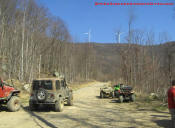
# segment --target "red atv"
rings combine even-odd
[[[19,110],[21,106],[20,102],[19,97],[18,98],[20,92],[19,90],[15,90],[15,88],[5,83],[0,79],[0,106],[3,104],[7,104],[7,106],[8,110],[13,111],[11,112],[17,111]]]

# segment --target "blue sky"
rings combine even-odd
[[[115,38],[114,31],[119,28],[124,32],[128,32],[128,13],[131,7],[131,6],[94,6],[95,2],[174,2],[175,4],[175,0],[40,0],[40,3],[47,7],[51,13],[55,16],[59,16],[65,23],[69,30],[72,37],[74,41],[83,42],[87,41],[87,35],[83,34],[84,33],[91,29],[91,41],[101,43],[111,43],[115,42]],[[146,31],[153,30],[157,35],[161,32],[168,32],[171,38],[171,40],[175,40],[175,17],[173,19],[173,15],[175,16],[175,11],[173,11],[175,5],[169,6],[163,5],[165,6],[132,6],[132,7],[136,16],[133,26],[133,28],[145,30]],[[121,36],[121,41],[124,42],[124,37],[126,33]]]

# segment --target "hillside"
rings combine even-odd
[[[93,50],[95,51],[96,63],[98,66],[99,71],[105,76],[104,80],[110,80],[114,79],[115,75],[117,77],[116,75],[120,75],[121,71],[120,67],[121,65],[121,58],[120,51],[121,49],[125,49],[125,51],[128,47],[128,45],[126,44],[113,44],[109,43],[103,44],[97,43],[93,43]],[[163,69],[167,62],[167,57],[168,51],[171,56],[171,64],[173,67],[174,63],[174,55],[173,51],[175,51],[175,42],[168,42],[166,43],[161,45],[145,46],[141,46],[137,45],[137,47],[141,49],[145,49],[147,55],[151,57],[151,56],[153,53],[160,62],[161,69],[162,67]],[[79,45],[82,47],[87,47],[87,44],[83,44],[76,44],[77,46]],[[132,44],[131,49],[134,53],[134,50],[132,49],[132,45],[133,47],[136,46]]]

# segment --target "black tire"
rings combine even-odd
[[[39,102],[44,102],[47,98],[47,93],[45,89],[44,88],[40,88],[36,93],[36,97]]]
[[[12,96],[10,100],[7,102],[7,106],[8,110],[10,110],[12,112],[18,111],[20,109],[21,105],[21,103],[18,97],[16,96]]]
[[[31,102],[29,102],[29,108],[31,111],[36,110],[38,109],[38,105]]]
[[[104,98],[104,96],[103,92],[100,92],[100,98]]]
[[[130,97],[130,101],[134,102],[135,100],[135,95],[133,93]]]
[[[67,104],[67,105],[72,106],[73,106],[73,95],[72,94],[68,97]]]
[[[124,98],[121,94],[119,97],[119,102],[122,103],[123,103]]]
[[[64,102],[61,98],[60,100],[56,101],[55,106],[55,111],[58,112],[62,112],[64,107]]]

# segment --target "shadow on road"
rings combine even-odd
[[[57,127],[43,118],[31,111],[30,112],[28,105],[27,107],[21,106],[25,112],[29,113],[31,116],[35,117],[49,127],[54,128],[59,128]],[[40,127],[43,128],[38,122],[34,119],[35,123]],[[42,111],[42,110],[41,109],[41,111]]]
[[[118,103],[118,100],[114,100],[114,99],[109,102],[110,103]]]
[[[112,97],[104,96],[106,97],[100,98],[100,96],[96,96],[97,99],[112,99]]]
[[[158,126],[166,128],[172,128],[170,127],[171,121],[169,120],[156,120],[153,122],[157,123]]]
[[[100,96],[96,96],[97,99],[101,99]]]
[[[163,120],[153,120],[153,122],[157,123],[158,126],[166,128],[170,128],[171,126],[170,127],[171,123],[171,120],[169,119],[170,120],[166,119],[161,119]],[[153,117],[158,117],[169,118],[169,116],[163,115],[150,115]]]
[[[160,115],[152,115],[150,116],[157,117],[163,117],[168,118],[170,116]]]
[[[125,100],[121,103],[118,99],[114,99],[109,102],[110,103],[118,103],[122,104],[125,103],[129,103],[130,101],[129,100]]]

